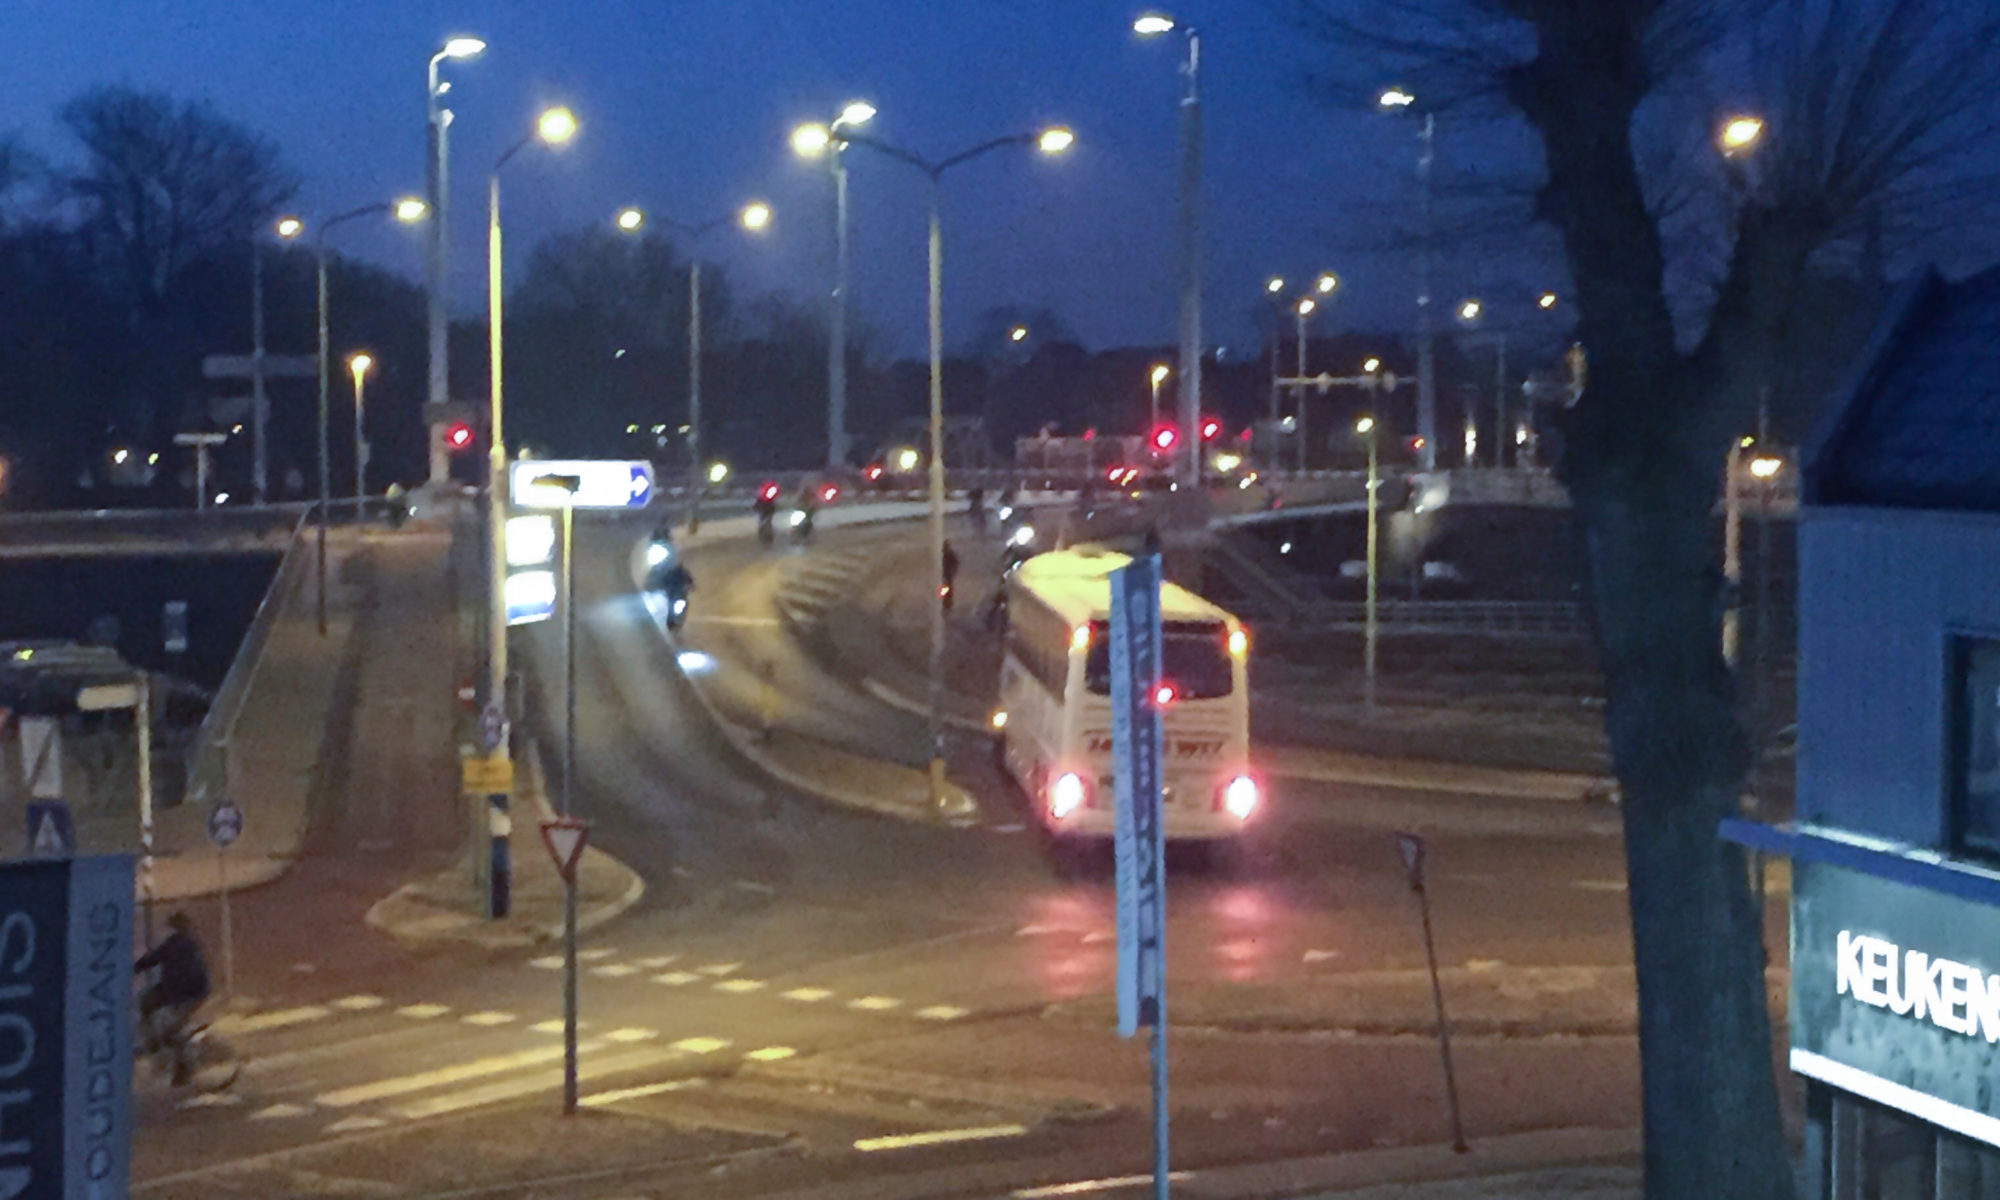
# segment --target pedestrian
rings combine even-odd
[[[943,543],[941,560],[942,582],[940,589],[940,598],[945,611],[951,612],[955,587],[955,580],[959,567],[959,559],[949,540]]]

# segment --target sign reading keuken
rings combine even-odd
[[[1941,1029],[1966,1036],[1983,1036],[1988,1043],[2000,1042],[2000,975],[1987,975],[1976,967],[1916,950],[1905,950],[1882,938],[1840,930],[1836,942],[1836,993],[1913,1020],[1926,1020]]]

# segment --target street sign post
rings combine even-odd
[[[1465,1138],[1451,1050],[1450,1029],[1443,998],[1425,877],[1426,843],[1423,837],[1415,833],[1398,831],[1395,836],[1411,890],[1418,898],[1433,994],[1454,1149],[1457,1153],[1468,1153],[1469,1147]]]
[[[162,638],[164,651],[171,655],[181,655],[189,650],[189,606],[186,600],[169,600],[162,607]]]
[[[508,741],[508,723],[503,706],[495,702],[487,705],[480,715],[479,727],[482,746],[488,755],[496,754]]]
[[[66,859],[74,857],[76,850],[75,832],[71,812],[67,804],[60,800],[29,801],[26,807],[28,857],[36,859]]]
[[[1161,789],[1162,731],[1156,696],[1161,674],[1160,558],[1154,555],[1135,559],[1110,575],[1111,698],[1115,776],[1115,838],[1118,926],[1118,1015],[1120,1036],[1131,1037],[1140,1025],[1150,1026],[1154,1135],[1154,1194],[1165,1200],[1169,1190],[1168,1088],[1164,986],[1165,847]]]
[[[0,1027],[5,1029],[7,1085],[0,1098],[0,1196],[57,1200],[106,1200],[127,1195],[131,1136],[130,1093],[133,1031],[131,965],[134,884],[131,858],[114,856],[0,866],[0,925],[7,950],[0,962]]]
[[[588,840],[589,824],[566,813],[541,822],[541,831],[544,842],[565,885],[565,905],[563,971],[563,1007],[564,1069],[563,1109],[565,1115],[575,1114],[578,1103],[578,927],[576,919],[577,879],[578,866]]]
[[[208,836],[216,849],[221,944],[223,953],[224,997],[232,997],[234,976],[233,949],[233,933],[228,878],[226,869],[227,851],[240,837],[244,826],[243,812],[231,799],[224,797],[217,800],[209,812],[207,823]]]

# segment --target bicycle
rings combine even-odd
[[[212,1022],[190,1023],[195,1011],[161,1010],[153,1015],[154,1030],[146,1029],[146,1018],[141,1018],[134,1051],[152,1062],[155,1071],[176,1088],[186,1087],[205,1094],[223,1091],[232,1086],[240,1076],[244,1060],[231,1043],[214,1030]]]

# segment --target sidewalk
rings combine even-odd
[[[1258,1200],[1281,1197],[1299,1200],[1640,1200],[1642,1142],[1637,1130],[1566,1129],[1474,1139],[1469,1153],[1459,1154],[1442,1145],[1387,1149],[1195,1172],[1174,1188],[1181,1195],[1222,1200]]]

